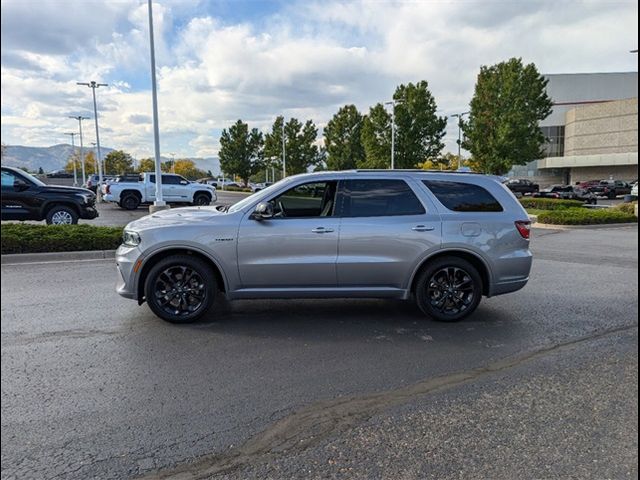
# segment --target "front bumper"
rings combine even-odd
[[[118,294],[126,298],[137,300],[138,299],[135,267],[141,256],[141,252],[138,247],[132,247],[121,245],[116,251],[116,261],[117,275],[116,290]]]
[[[98,217],[99,213],[95,207],[96,206],[89,206],[91,207],[86,207],[81,210],[80,213],[80,218],[83,219],[94,219]]]

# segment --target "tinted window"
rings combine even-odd
[[[165,184],[180,184],[181,178],[181,177],[173,175],[162,175],[162,183]]]
[[[296,186],[288,190],[272,200],[275,217],[282,218],[296,218],[329,216],[333,216],[336,186],[336,182],[314,182]]]
[[[392,216],[405,215],[417,215],[426,213],[424,207],[404,180],[371,180],[348,180],[343,182],[341,190],[342,198],[342,216],[349,217]]]
[[[13,187],[15,182],[15,177],[13,173],[8,171],[3,170],[1,176],[1,181],[2,187]]]
[[[499,212],[504,210],[499,202],[484,188],[473,184],[449,181],[435,181],[425,180],[423,182],[443,205],[450,210],[461,212]]]

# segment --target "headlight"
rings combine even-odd
[[[136,232],[124,230],[123,233],[123,244],[129,246],[134,246],[134,247],[139,245],[141,241],[140,235]]]

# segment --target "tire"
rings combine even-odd
[[[415,289],[415,296],[418,307],[428,316],[437,321],[450,322],[459,321],[473,313],[479,304],[482,296],[483,287],[481,276],[475,267],[467,261],[458,257],[446,256],[429,263],[419,275]],[[458,289],[453,286],[449,288],[450,284],[456,282],[464,286]],[[441,307],[437,306],[442,303]]]
[[[138,208],[141,202],[139,196],[133,193],[127,193],[119,200],[121,201],[117,203],[123,208],[129,210],[134,210]]]
[[[55,225],[78,224],[78,215],[72,208],[65,206],[55,206],[49,210],[46,216],[46,223],[49,225]]]
[[[198,206],[205,206],[210,204],[211,202],[211,197],[208,195],[204,193],[197,193],[194,197],[193,201],[193,205]]]
[[[146,278],[144,288],[146,300],[153,313],[162,319],[170,323],[183,324],[197,321],[211,309],[217,294],[217,284],[215,274],[209,266],[189,255],[174,255],[161,260],[152,267]],[[185,285],[184,281],[185,270],[190,279]]]

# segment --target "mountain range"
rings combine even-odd
[[[59,144],[47,147],[33,147],[17,145],[3,145],[2,164],[19,168],[27,169],[30,171],[38,171],[41,167],[44,172],[48,172],[64,168],[73,151],[73,147],[68,144]],[[214,175],[219,174],[220,170],[219,158],[215,157],[197,157],[189,159],[195,162],[196,166],[204,171],[211,170]],[[115,149],[107,147],[101,147],[101,153],[103,157]],[[172,159],[167,157],[161,157],[163,162]],[[149,157],[154,156],[150,153]],[[85,146],[85,152],[88,150]]]

